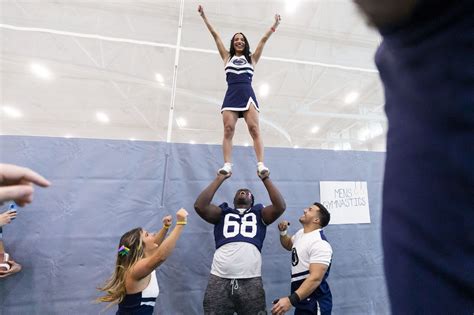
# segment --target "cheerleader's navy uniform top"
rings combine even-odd
[[[236,56],[234,55],[227,63],[225,67],[226,76],[226,80],[228,84],[228,88],[221,109],[221,113],[225,110],[235,111],[239,112],[239,118],[243,116],[243,112],[247,111],[252,105],[259,111],[258,103],[255,94],[251,85],[254,71],[253,65],[246,60],[245,56]]]

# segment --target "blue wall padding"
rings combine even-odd
[[[1,162],[19,164],[36,170],[52,181],[53,185],[47,189],[36,188],[34,203],[18,210],[18,218],[4,229],[5,246],[14,259],[23,265],[23,272],[0,281],[0,314],[98,314],[105,306],[92,303],[99,296],[95,288],[104,282],[113,270],[119,238],[124,232],[138,226],[153,230],[161,227],[161,218],[167,214],[174,214],[181,206],[189,210],[188,224],[173,254],[157,271],[160,291],[155,314],[178,315],[202,314],[202,302],[214,250],[213,227],[198,217],[193,208],[194,199],[213,179],[222,162],[221,146],[177,144],[154,142],[53,138],[41,137],[0,136]],[[319,181],[367,181],[368,185],[371,224],[331,225],[326,228],[326,234],[333,248],[334,254],[329,282],[334,298],[333,314],[388,314],[389,310],[384,278],[380,235],[381,195],[384,159],[384,153],[278,148],[268,148],[265,153],[267,166],[271,169],[271,178],[285,197],[287,209],[282,218],[291,221],[290,234],[294,233],[300,226],[298,219],[304,207],[319,199]],[[273,299],[289,294],[291,255],[280,247],[277,227],[274,223],[268,228],[263,250],[263,277],[269,310]],[[234,174],[223,185],[214,198],[214,203],[232,202],[235,191],[243,186],[251,189],[258,203],[269,204],[269,198],[263,185],[256,174],[255,156],[252,147],[235,147],[234,152]],[[103,313],[114,314],[116,306]]]

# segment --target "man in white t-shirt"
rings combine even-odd
[[[292,253],[291,295],[274,301],[274,305],[272,309],[272,314],[282,315],[286,313],[293,305],[295,309],[294,315],[314,315],[319,314],[324,315],[331,314],[332,306],[332,297],[330,289],[326,280],[329,274],[332,257],[332,249],[323,232],[322,228],[328,225],[330,218],[330,213],[322,204],[315,202],[314,204],[305,209],[303,215],[298,219],[303,227],[294,236],[290,236],[287,232],[289,222],[285,221],[280,222],[278,226],[280,233],[280,241],[283,247]]]

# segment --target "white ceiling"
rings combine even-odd
[[[1,81],[0,106],[13,107],[21,111],[22,117],[13,118],[0,110],[1,134],[144,140],[219,144],[223,135],[220,108],[226,88],[223,66],[211,37],[196,10],[199,3],[203,5],[209,19],[227,46],[234,32],[244,31],[254,49],[265,31],[272,25],[274,13],[282,15],[281,25],[268,42],[256,70],[253,83],[261,108],[260,119],[264,142],[267,147],[288,147],[385,151],[386,120],[383,110],[383,92],[373,61],[373,54],[379,42],[379,35],[368,28],[350,0],[289,1],[295,4],[292,14],[286,9],[286,1],[230,0],[210,1],[178,0],[133,1],[129,0],[101,1],[24,1],[2,0],[0,13],[1,51],[0,65]],[[237,146],[252,143],[244,122],[239,120],[234,142]],[[31,72],[33,62],[46,67],[52,72],[52,79],[40,79]],[[110,123],[101,123],[95,118],[98,110],[110,117]],[[346,95],[353,91],[360,95],[352,104],[345,104]],[[264,84],[269,84],[269,96],[259,96],[259,89]],[[181,7],[183,12],[180,43],[178,39]],[[157,72],[164,77],[163,84],[155,80]],[[187,125],[178,124],[177,119],[186,119]],[[315,133],[311,132],[315,125],[319,130]],[[175,60],[179,66],[174,74]]]

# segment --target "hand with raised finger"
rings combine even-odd
[[[33,188],[33,184],[43,187],[47,187],[51,184],[45,178],[30,169],[10,164],[0,164],[0,204],[5,201],[10,200],[14,200],[20,207],[32,202],[34,189]]]

